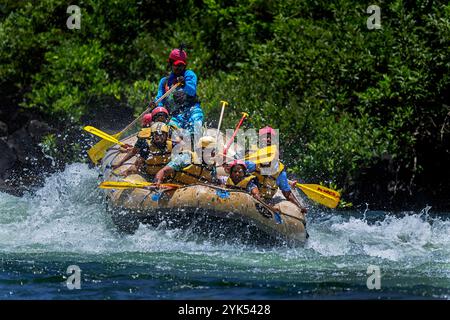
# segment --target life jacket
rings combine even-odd
[[[274,196],[278,189],[277,182],[276,182],[278,177],[284,169],[284,165],[280,162],[278,162],[278,167],[276,173],[271,175],[262,175],[261,172],[261,165],[259,164],[256,165],[256,170],[252,173],[257,177],[259,184],[260,182],[260,193],[262,197],[266,199],[270,199]]]
[[[178,106],[178,108],[174,108],[174,106],[169,106],[172,117],[173,116],[185,111],[188,108],[192,107],[192,106],[200,101],[197,95],[193,96],[190,96],[186,94],[186,100],[184,105],[182,106]],[[169,81],[170,75],[166,76],[164,84],[164,93],[168,91],[175,83],[173,83],[169,84]]]
[[[149,147],[149,155],[145,162],[145,169],[147,173],[151,175],[155,175],[160,170],[170,161],[173,145],[172,140],[168,138],[166,141],[166,145],[164,149],[160,149],[152,143],[151,136],[151,128],[143,128],[138,134],[138,138],[145,139]]]
[[[254,175],[250,175],[242,179],[238,184],[234,184],[233,180],[229,176],[226,182],[226,186],[229,187],[233,188],[246,190],[248,185],[255,177]]]
[[[183,151],[183,153],[187,153],[191,155],[191,164],[183,169],[179,171],[175,172],[174,176],[172,177],[172,181],[187,185],[202,182],[212,182],[213,178],[211,170],[204,164],[197,164],[198,157],[195,152],[187,151]]]

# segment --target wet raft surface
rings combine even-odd
[[[117,190],[105,190],[114,221],[122,231],[132,233],[141,222],[157,225],[163,222],[175,228],[191,227],[191,221],[196,221],[196,231],[202,233],[221,226],[224,231],[239,235],[247,234],[249,238],[263,238],[291,243],[302,243],[306,240],[305,217],[296,206],[278,195],[275,199],[274,206],[279,212],[273,212],[269,210],[247,193],[240,191],[221,188],[213,185],[197,184],[169,190],[156,190],[136,188]],[[113,146],[106,154],[102,162],[103,180],[108,181],[117,181],[142,182],[149,178],[135,173],[124,178],[115,174],[125,170],[134,163],[136,158],[134,157],[113,172],[110,168],[124,157],[126,153],[121,153],[118,146]],[[137,138],[133,136],[122,141],[133,146]]]

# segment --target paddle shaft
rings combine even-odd
[[[223,118],[224,110],[226,106],[229,104],[225,101],[221,101],[222,105],[219,121],[216,136],[216,147],[217,149],[218,139],[220,134],[220,130]]]
[[[243,115],[238,124],[232,136],[226,146],[223,152],[224,155],[226,156],[228,150],[234,140],[234,138],[236,135],[240,127],[245,119],[248,115],[247,113],[243,113]]]
[[[174,91],[180,84],[181,83],[176,83],[176,84],[172,86],[169,90],[156,101],[155,102],[156,106],[158,104]],[[150,104],[136,119],[124,128],[121,132],[123,132],[127,130],[131,127],[149,110],[150,106]]]
[[[124,181],[103,181],[99,186],[99,188],[106,189],[117,189],[138,188],[149,188],[156,187],[154,183],[145,182],[141,183],[135,183]],[[162,187],[169,188],[178,188],[182,186],[180,185],[168,183],[167,184],[163,184],[159,185]]]

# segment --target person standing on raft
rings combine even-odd
[[[187,65],[187,55],[182,45],[180,48],[172,50],[169,56],[168,61],[171,71],[169,75],[162,78],[159,83],[158,92],[155,100],[150,103],[151,108],[166,106],[169,110],[172,116],[169,122],[169,126],[187,130],[192,135],[201,136],[201,132],[204,116],[197,94],[197,76],[194,71],[186,69]],[[180,85],[171,96],[165,99],[157,105],[155,103],[162,95],[178,82]]]

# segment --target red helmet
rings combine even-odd
[[[182,63],[182,64],[186,65],[187,57],[187,55],[185,51],[183,49],[180,53],[180,49],[173,49],[170,54],[169,57],[169,61],[171,60],[176,64]]]
[[[276,136],[276,131],[272,128],[270,126],[266,126],[266,127],[260,129],[259,132],[259,136],[264,135],[270,134],[272,136]]]
[[[238,165],[242,165],[245,169],[246,171],[247,169],[247,167],[244,161],[242,160],[234,160],[230,165],[229,167],[230,171],[231,171],[234,166]]]
[[[142,125],[143,127],[149,125],[152,121],[152,114],[147,113],[147,114],[144,115],[142,119]]]
[[[167,115],[168,117],[169,115],[169,113],[167,109],[163,107],[157,107],[151,112],[151,116],[154,117],[155,117],[155,115],[159,113],[163,113]]]

